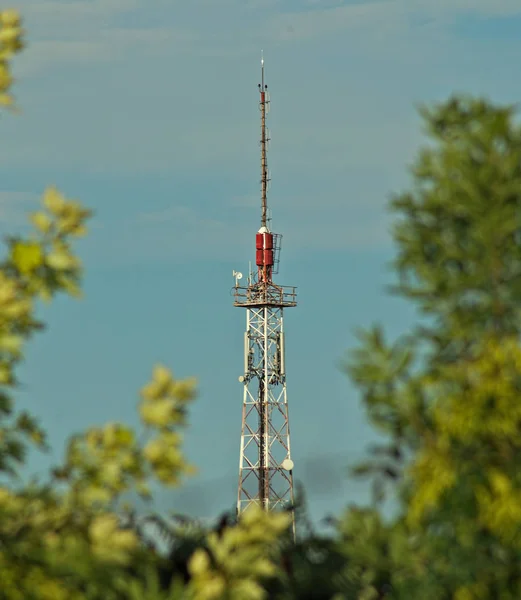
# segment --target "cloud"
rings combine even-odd
[[[369,33],[371,38],[380,38],[409,29],[415,23],[431,19],[445,21],[463,13],[491,16],[507,16],[521,13],[521,4],[516,0],[380,0],[354,0],[341,2],[337,0],[262,0],[228,0],[217,5],[207,0],[197,0],[183,7],[164,0],[153,0],[144,8],[138,0],[19,0],[16,5],[24,14],[32,38],[59,41],[66,39],[88,41],[130,24],[124,18],[131,15],[130,23],[142,23],[142,29],[156,31],[163,26],[162,21],[171,21],[171,43],[182,41],[187,30],[191,30],[189,37],[193,51],[199,46],[221,53],[258,50],[260,41],[275,43],[301,41],[343,32],[360,39]],[[172,15],[177,23],[175,28]]]
[[[112,255],[118,257],[129,257],[130,261],[151,260],[169,263],[173,261],[190,259],[192,260],[207,259],[210,247],[213,260],[230,260],[243,245],[247,245],[249,240],[248,227],[239,227],[236,219],[226,220],[207,215],[205,209],[197,209],[192,207],[176,205],[163,210],[142,212],[127,220],[117,234],[111,233]],[[101,253],[106,254],[102,248]]]
[[[86,19],[104,19],[111,18],[126,13],[137,10],[140,6],[139,0],[14,0],[13,6],[22,12],[23,15],[29,18],[36,17],[40,19],[48,19],[48,24],[52,24],[56,27],[64,23],[65,20]]]
[[[32,73],[45,67],[59,68],[64,64],[84,64],[89,58],[93,61],[114,61],[132,46],[139,46],[142,51],[149,52],[151,44],[162,48],[166,54],[182,51],[229,56],[247,52],[258,52],[262,44],[293,43],[346,32],[354,39],[364,40],[366,44],[407,30],[410,26],[410,16],[421,13],[428,17],[452,14],[466,6],[466,2],[442,3],[442,9],[437,2],[435,10],[428,1],[413,6],[407,1],[378,0],[346,2],[273,2],[269,3],[228,1],[218,8],[206,0],[196,0],[189,8],[173,5],[165,0],[154,0],[144,10],[138,0],[19,0],[18,4],[26,19],[32,47],[32,58],[23,59],[23,68]],[[514,10],[512,3],[505,0],[493,9],[501,14]],[[481,0],[481,10],[494,4]]]
[[[299,251],[338,251],[342,252],[354,249],[383,249],[391,246],[391,237],[389,233],[389,216],[381,210],[369,210],[362,212],[350,209],[347,205],[343,210],[321,210],[319,206],[314,210],[305,212],[294,219],[285,223],[283,229],[285,242],[284,247],[285,255],[288,251],[291,257],[296,256]]]
[[[49,170],[56,181],[67,174],[80,173],[95,180],[155,177],[197,182],[203,174],[210,186],[227,187],[218,198],[211,193],[200,205],[174,209],[153,219],[136,213],[129,214],[128,232],[104,245],[119,248],[123,260],[135,237],[144,256],[170,255],[181,244],[197,257],[200,231],[212,241],[226,239],[218,254],[225,258],[250,243],[236,235],[258,203],[258,115],[256,89],[260,48],[265,48],[268,82],[273,93],[269,123],[273,140],[268,159],[273,181],[274,214],[294,246],[311,242],[326,249],[356,246],[385,239],[385,221],[377,221],[388,190],[395,188],[422,139],[413,103],[444,97],[456,87],[514,96],[520,91],[514,79],[500,76],[515,60],[516,40],[507,51],[499,44],[493,48],[478,39],[471,46],[448,25],[462,14],[505,15],[521,12],[519,1],[379,0],[364,2],[266,0],[178,3],[156,0],[146,4],[132,0],[76,1],[19,0],[19,6],[27,15],[30,47],[15,63],[15,74],[21,81],[14,91],[25,113],[22,118],[2,121],[3,136],[10,144],[0,147],[0,162],[11,171]],[[203,204],[227,207],[224,217],[204,210]],[[349,226],[356,212],[357,227]],[[306,220],[321,227],[307,227]]]
[[[24,78],[36,74],[41,74],[46,68],[51,67],[55,69],[64,64],[72,64],[79,66],[99,61],[107,60],[108,56],[106,49],[100,42],[88,41],[48,40],[32,42],[29,52],[21,58],[17,73],[19,79]]]
[[[279,13],[269,19],[270,36],[273,41],[290,42],[318,39],[339,33],[350,35],[350,41],[359,40],[368,45],[374,45],[375,41],[381,41],[400,34],[409,34],[419,27],[424,31],[426,25],[437,30],[441,34],[440,28],[462,14],[473,14],[485,17],[521,15],[521,3],[516,0],[357,0],[350,2],[340,2],[336,0],[317,0],[304,3],[282,2],[278,3]]]
[[[31,41],[27,52],[19,58],[16,70],[19,79],[24,79],[36,75],[43,75],[46,71],[51,70],[55,72],[64,66],[84,67],[102,63],[109,65],[119,62],[127,62],[134,53],[139,53],[141,59],[145,57],[152,58],[159,53],[169,41],[175,37],[177,44],[191,43],[191,37],[185,32],[176,32],[170,29],[152,29],[112,28],[108,31],[100,30],[89,36],[84,35],[75,40],[67,39],[38,39]]]
[[[211,259],[215,261],[235,261],[242,256],[245,262],[253,258],[253,238],[259,217],[251,211],[233,215],[233,210],[228,218],[209,215],[204,209],[185,206],[174,206],[167,209],[153,212],[142,212],[119,223],[92,232],[85,249],[91,264],[107,266],[135,265],[148,263],[161,264],[183,263]],[[274,231],[284,233],[284,261],[296,259],[301,251],[348,251],[354,248],[363,249],[385,248],[389,246],[388,219],[381,211],[367,210],[346,207],[342,209],[328,210],[319,205],[298,211],[293,218],[277,218],[274,224]]]
[[[521,14],[521,4],[516,0],[436,0],[436,3],[431,0],[400,0],[399,3],[410,9],[413,7],[417,11],[421,11],[427,14],[446,15],[453,15],[465,13],[475,14],[479,14],[483,16],[505,16]]]
[[[365,28],[368,24],[372,27],[383,27],[386,31],[404,26],[403,15],[405,10],[389,0],[375,1],[373,2],[359,3],[330,7],[318,8],[319,4],[308,11],[292,12],[284,12],[271,20],[271,35],[275,40],[284,41],[299,39],[301,40],[320,37],[340,32],[360,34],[360,27]]]
[[[137,0],[18,0],[16,6],[21,12],[24,19],[28,48],[17,60],[16,74],[19,79],[31,77],[50,71],[56,73],[65,67],[75,66],[80,67],[102,63],[111,64],[132,59],[134,52],[145,58],[152,58],[166,46],[182,50],[188,43],[192,49],[197,37],[187,27],[165,26],[162,21],[149,23],[144,17],[148,14],[161,13],[169,4],[167,0],[155,0],[148,5],[148,10],[143,10],[143,5]]]

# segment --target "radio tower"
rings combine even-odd
[[[266,116],[269,105],[267,86],[264,81],[264,59],[261,57],[261,81],[259,85],[261,124],[261,226],[256,235],[256,273],[250,270],[247,288],[239,285],[242,274],[235,272],[234,305],[246,308],[246,327],[244,347],[244,374],[238,378],[244,384],[240,454],[240,466],[237,505],[238,515],[252,504],[257,504],[267,511],[293,504],[293,481],[286,383],[283,313],[284,308],[296,306],[296,288],[276,285],[271,277],[278,272],[281,235],[272,233],[269,227],[267,192],[269,178],[267,166],[267,145],[269,138],[266,126]]]

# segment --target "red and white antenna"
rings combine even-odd
[[[267,161],[267,144],[269,140],[266,125],[266,119],[267,109],[269,102],[267,87],[265,83],[264,68],[264,58],[261,50],[261,82],[258,86],[260,95],[260,100],[259,105],[261,116],[261,138],[260,142],[261,150],[261,226],[256,238],[256,262],[258,269],[259,281],[268,283],[272,281],[273,268],[274,264],[274,241],[273,236],[268,227],[268,217],[267,192],[269,179]]]
[[[247,309],[244,349],[244,369],[238,380],[243,384],[243,402],[237,510],[239,515],[251,505],[259,505],[266,510],[275,510],[293,505],[293,461],[291,457],[288,408],[286,387],[284,309],[297,306],[296,288],[277,285],[273,282],[273,274],[277,272],[278,256],[280,249],[280,235],[272,233],[268,226],[267,190],[269,179],[267,164],[267,142],[266,115],[269,102],[264,74],[264,60],[261,55],[261,81],[259,85],[261,122],[261,226],[256,235],[256,254],[257,276],[250,274],[247,287],[239,285],[239,276],[235,271],[234,305]]]

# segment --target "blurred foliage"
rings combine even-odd
[[[267,513],[258,508],[247,510],[234,528],[225,528],[221,533],[211,532],[208,536],[206,549],[196,549],[189,562],[190,582],[188,588],[189,594],[200,600],[217,600],[224,597],[234,600],[262,600],[265,596],[265,591],[261,584],[263,579],[275,577],[277,571],[276,564],[269,558],[278,540],[287,530],[291,521],[288,513]]]
[[[512,599],[521,597],[521,476],[517,465],[521,457],[520,433],[521,351],[519,336],[521,325],[521,131],[512,107],[499,107],[480,99],[455,97],[431,109],[421,109],[432,143],[422,150],[413,168],[413,190],[394,197],[391,206],[397,217],[394,231],[398,252],[394,265],[399,280],[393,291],[415,303],[420,316],[417,328],[390,344],[379,327],[360,333],[362,344],[352,353],[348,371],[363,395],[369,418],[387,441],[374,449],[371,457],[357,472],[374,479],[378,509],[390,482],[396,512],[388,531],[386,557],[392,567],[387,576],[392,598]],[[382,533],[377,529],[371,536],[371,546],[379,547]],[[398,543],[400,560],[390,550]],[[383,560],[375,572],[382,576]]]
[[[85,234],[90,212],[52,187],[45,191],[41,209],[30,216],[34,230],[26,237],[8,237],[6,257],[0,264],[0,597],[9,600],[247,600],[278,599],[351,600],[401,599],[442,600],[517,599],[521,597],[521,475],[517,466],[521,458],[521,344],[521,131],[511,107],[499,107],[480,99],[455,97],[431,109],[421,109],[432,142],[421,151],[414,166],[412,190],[394,197],[397,284],[392,290],[415,304],[419,312],[418,326],[395,342],[388,342],[380,326],[360,332],[360,345],[353,351],[346,369],[361,391],[370,422],[381,435],[382,443],[372,448],[367,461],[355,467],[355,475],[372,478],[374,503],[369,507],[348,507],[339,518],[330,520],[332,534],[318,534],[307,518],[303,492],[296,503],[297,539],[293,539],[290,514],[249,510],[240,517],[225,514],[213,528],[187,518],[139,517],[124,500],[136,493],[148,501],[152,482],[176,487],[195,470],[182,455],[182,436],[189,406],[197,393],[194,379],[177,380],[165,366],[156,366],[138,404],[142,435],[122,423],[110,423],[71,437],[62,463],[53,469],[44,483],[20,484],[16,477],[31,445],[46,449],[45,433],[32,415],[15,410],[16,371],[29,338],[44,327],[34,314],[38,301],[51,301],[58,293],[81,296],[81,262],[72,249],[74,241]],[[15,11],[0,12],[0,104],[12,107],[10,60],[23,46],[21,20]],[[160,530],[154,537],[146,532],[151,524]],[[157,540],[167,543],[167,551],[160,551]]]

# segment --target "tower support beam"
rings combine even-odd
[[[252,503],[258,504],[268,511],[290,505],[293,501],[293,481],[286,382],[286,377],[282,371],[284,350],[283,345],[283,307],[269,306],[247,308],[247,344],[245,348],[245,362],[249,367],[243,377],[244,383],[239,484],[237,502],[237,509],[239,513]]]

